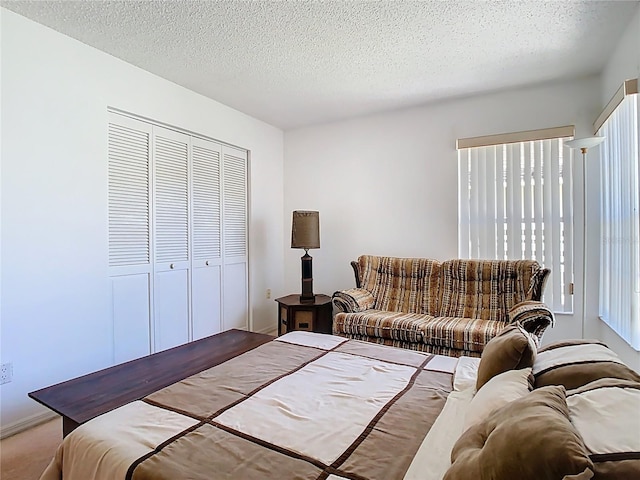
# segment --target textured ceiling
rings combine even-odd
[[[639,2],[561,0],[489,1],[174,1],[0,1],[2,6],[167,79],[283,129],[292,128],[443,99],[598,73],[602,68]]]

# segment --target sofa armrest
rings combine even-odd
[[[540,343],[544,332],[548,326],[554,327],[555,321],[553,313],[543,302],[532,300],[526,300],[515,305],[509,310],[508,315],[509,323],[518,323],[527,331],[536,336]]]
[[[332,297],[332,302],[334,306],[339,312],[352,313],[369,309],[373,307],[375,300],[369,291],[361,288],[354,288],[335,292]]]
[[[529,287],[526,298],[528,300],[540,301],[542,297],[545,287],[547,281],[550,275],[550,269],[546,268],[540,268],[531,278]]]

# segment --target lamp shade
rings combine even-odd
[[[292,223],[291,248],[311,249],[320,248],[319,219],[319,211],[293,211]]]
[[[584,149],[582,148],[588,149],[594,147],[598,145],[604,141],[605,137],[601,136],[591,136],[593,137],[588,137],[577,139],[572,140],[564,142],[564,145],[570,148],[577,149]]]

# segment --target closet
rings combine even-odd
[[[169,348],[232,328],[248,329],[247,198],[247,151],[211,140],[109,111],[108,159],[109,173],[109,277],[111,289],[115,363],[119,363]]]

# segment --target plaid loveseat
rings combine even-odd
[[[540,339],[545,329],[554,322],[553,313],[540,301],[549,270],[530,260],[469,260],[457,259],[441,262],[425,258],[399,258],[362,255],[352,264],[356,277],[356,288],[334,292],[332,300],[337,312],[333,324],[333,334],[389,345],[451,356],[480,356],[485,344],[509,323],[517,322]]]

